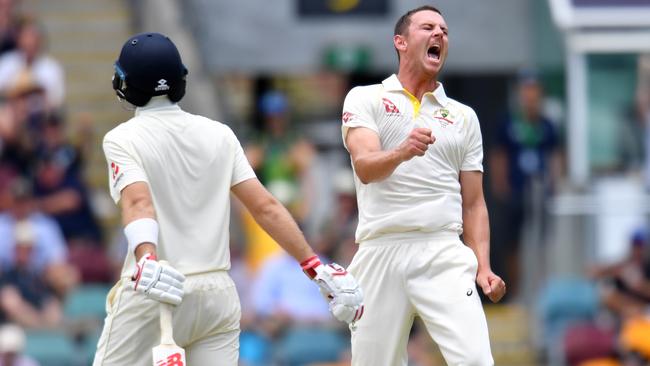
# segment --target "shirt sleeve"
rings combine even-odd
[[[235,135],[233,131],[228,128],[230,142],[234,151],[234,157],[233,170],[231,178],[231,187],[232,187],[246,180],[251,179],[257,177],[254,171],[246,157],[240,142]]]
[[[109,185],[110,195],[116,203],[120,201],[122,189],[131,184],[140,181],[148,183],[147,175],[141,166],[125,146],[124,139],[121,139],[109,132],[105,137],[103,143],[103,149],[107,161],[108,169]]]
[[[374,97],[375,93],[368,87],[354,87],[347,95],[344,102],[342,117],[342,137],[344,146],[348,149],[345,142],[347,134],[350,128],[364,127],[372,130],[379,134],[379,130],[375,120],[375,115],[373,109]]]
[[[482,139],[479,120],[475,112],[469,107],[469,115],[466,117],[467,129],[465,141],[465,154],[461,168],[461,171],[479,171],[483,172],[483,150]]]

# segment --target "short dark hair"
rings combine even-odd
[[[399,18],[395,25],[394,31],[394,35],[404,35],[409,26],[411,22],[411,18],[413,14],[423,11],[432,11],[442,15],[442,12],[437,8],[433,6],[429,5],[424,5],[419,7],[412,9],[408,11]],[[400,58],[399,51],[396,49],[398,60],[398,62]]]

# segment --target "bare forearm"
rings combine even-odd
[[[465,243],[473,250],[478,260],[479,270],[486,269],[490,269],[490,260],[489,256],[490,246],[489,237],[490,239],[488,211],[484,202],[467,207],[463,207],[463,235]]]
[[[314,255],[313,251],[306,241],[303,234],[290,214],[276,199],[266,204],[264,208],[257,213],[252,213],[255,220],[275,241],[293,257],[300,262]]]
[[[390,176],[397,167],[405,160],[398,150],[390,150],[386,151],[379,151],[366,153],[356,158],[353,162],[356,174],[364,184],[380,181]]]

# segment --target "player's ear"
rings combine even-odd
[[[395,48],[400,52],[405,52],[406,50],[407,45],[406,41],[405,36],[397,34],[399,35],[394,35],[393,39]]]

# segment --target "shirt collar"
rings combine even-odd
[[[136,108],[135,113],[136,116],[142,113],[146,113],[154,111],[162,110],[166,110],[181,109],[177,104],[170,101],[166,95],[156,96],[152,97],[150,101],[144,106]]]
[[[396,74],[392,74],[392,75],[383,81],[382,83],[384,87],[387,91],[403,91],[404,89]],[[449,100],[445,93],[443,84],[439,81],[437,88],[432,92],[425,94],[425,95],[429,94],[433,96],[436,101],[442,106],[448,105]]]

